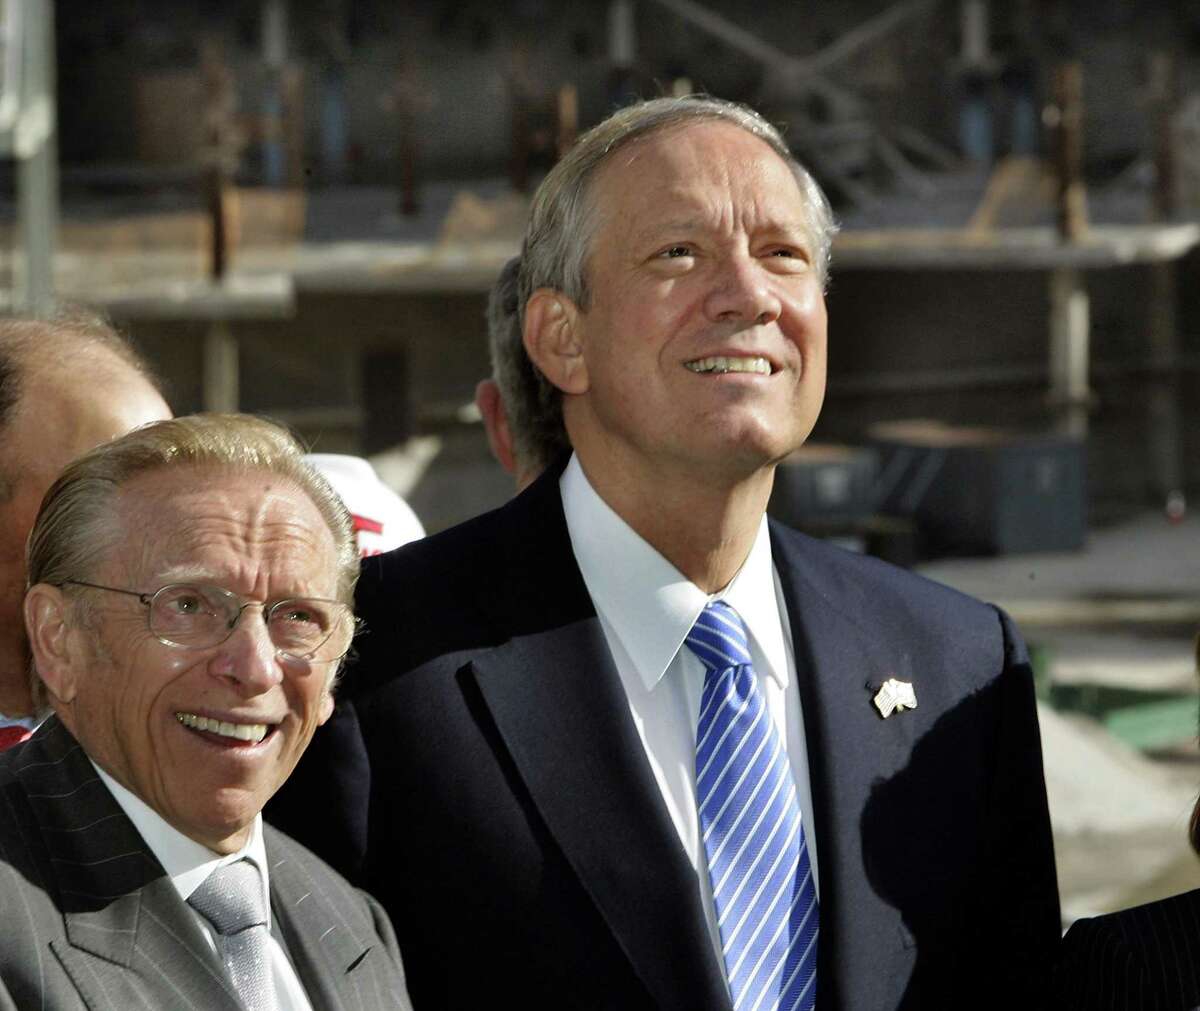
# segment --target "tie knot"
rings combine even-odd
[[[188,899],[188,903],[209,921],[217,932],[224,936],[232,935],[253,927],[267,925],[266,905],[264,901],[261,876],[257,867],[248,860],[242,859],[214,870]]]
[[[736,611],[723,601],[714,601],[707,605],[696,621],[685,640],[686,644],[702,662],[708,670],[721,670],[751,664],[751,660],[746,629]]]

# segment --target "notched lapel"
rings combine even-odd
[[[888,1005],[902,993],[916,961],[911,938],[898,910],[871,887],[865,867],[863,815],[878,784],[905,767],[930,720],[932,710],[920,707],[883,721],[873,703],[874,687],[893,677],[913,683],[920,698],[922,685],[903,640],[864,625],[861,617],[870,611],[855,596],[855,586],[840,583],[844,576],[823,551],[808,553],[799,535],[783,536],[773,527],[773,554],[788,608],[808,752],[819,866],[821,921],[818,1006],[833,1008]]]
[[[369,970],[371,954],[374,944],[355,934],[343,915],[323,896],[306,870],[288,856],[271,859],[272,908],[296,968],[314,1009],[332,1011],[359,1003],[348,998],[354,993],[357,974]]]
[[[22,753],[23,762],[15,771],[22,784],[48,854],[48,867],[64,922],[65,937],[52,940],[51,948],[89,1007],[106,1009],[156,1006],[209,1011],[237,1011],[239,1005],[225,982],[223,969],[162,868],[99,777],[74,738],[53,716]]]
[[[66,914],[68,943],[55,939],[51,948],[89,1007],[97,1009],[167,1007],[191,1011],[240,1011],[241,1007],[226,978],[222,966],[169,880],[164,875],[150,883],[140,894],[115,899],[107,908]],[[131,935],[123,926],[131,917],[136,926]]]
[[[469,668],[520,775],[551,834],[649,991],[663,1008],[723,1007],[727,1000],[723,978],[709,940],[695,874],[666,811],[636,731],[598,619],[593,616],[518,638],[473,660]]]
[[[504,546],[493,563],[507,580],[507,593],[497,595],[481,587],[480,608],[492,619],[499,646],[477,654],[464,670],[472,677],[513,762],[551,835],[645,986],[663,1011],[727,1008],[729,995],[709,937],[694,870],[671,822],[628,709],[628,702],[572,551],[558,485],[565,458],[504,510],[507,529],[496,541]]]

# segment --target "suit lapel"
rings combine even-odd
[[[709,939],[695,874],[667,813],[636,730],[602,630],[572,554],[555,473],[550,472],[508,513],[514,526],[503,542],[512,548],[501,569],[510,578],[512,592],[487,602],[505,628],[519,630],[505,644],[474,659],[472,666],[478,687],[512,758],[552,835],[650,993],[663,1009],[719,1008],[728,1004],[724,981]]]
[[[913,681],[913,671],[899,639],[860,623],[871,610],[861,591],[813,552],[804,551],[805,540],[772,524],[772,550],[788,609],[805,728],[814,811],[820,882],[820,927],[817,1005],[826,1009],[858,1007],[861,981],[895,979],[895,994],[902,994],[915,957],[899,912],[882,901],[871,889],[863,851],[862,813],[877,782],[906,765],[920,724],[916,716],[882,720],[872,704],[872,689],[891,676]]]
[[[274,843],[274,832],[268,828],[267,840],[272,908],[293,963],[315,1011],[336,1011],[353,1003],[346,999],[348,976],[372,945],[353,933],[345,920],[294,857],[282,854]]]
[[[238,1005],[225,980],[223,969],[162,869],[68,731],[52,717],[23,752],[16,773],[25,790],[49,856],[48,879],[53,881],[64,920],[67,941],[54,940],[52,947],[90,1007],[117,1007],[118,994],[128,989],[128,1006],[142,1006],[147,995],[168,1001],[174,1007],[236,1011]]]

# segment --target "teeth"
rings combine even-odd
[[[770,364],[764,357],[737,357],[714,356],[699,359],[686,363],[686,367],[696,373],[717,372],[715,373],[742,372],[768,375],[772,372]]]
[[[226,721],[220,721],[188,713],[178,712],[175,717],[181,724],[189,728],[244,741],[262,742],[270,728],[264,724],[236,724]]]

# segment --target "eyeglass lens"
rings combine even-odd
[[[183,647],[208,647],[221,643],[232,633],[244,604],[235,594],[217,587],[197,584],[171,584],[161,588],[152,598],[149,617],[152,634],[168,642]],[[344,654],[349,644],[345,633],[348,611],[345,605],[337,602],[310,598],[292,598],[272,604],[265,613],[269,637],[277,649],[295,658],[322,661],[337,659]]]

